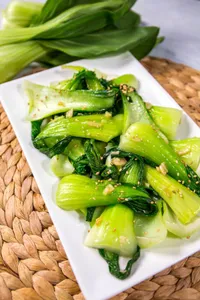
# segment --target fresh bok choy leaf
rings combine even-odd
[[[157,201],[157,205],[159,208],[158,213],[154,216],[146,216],[136,215],[135,217],[134,224],[134,228],[136,236],[137,243],[140,248],[149,248],[158,244],[164,241],[167,235],[167,229],[164,222],[163,223],[162,210],[162,201]]]
[[[103,111],[110,108],[114,105],[115,97],[115,93],[113,90],[107,91],[98,91],[79,90],[75,91],[67,90],[58,90],[51,87],[44,86],[36,84],[26,80],[24,83],[24,89],[28,97],[29,101],[29,112],[28,119],[31,121],[42,119],[52,115],[64,112],[71,110],[77,111],[88,112]]]
[[[146,43],[146,39],[150,38],[152,40],[156,39],[159,32],[159,27],[141,27],[125,29],[108,29],[106,28],[98,32],[94,32],[79,36],[68,39],[60,39],[44,40],[40,41],[42,45],[50,49],[58,50],[67,54],[73,57],[88,58],[94,58],[99,56],[119,54],[131,49],[133,53],[133,55],[135,50],[136,58],[141,56],[137,51],[137,47],[141,46],[139,44],[144,42],[144,46],[149,50],[145,51],[148,53],[152,48],[155,44],[155,40],[152,44],[151,49],[148,49],[148,45]]]
[[[77,36],[81,36],[88,33],[99,30],[110,24],[115,20],[119,18],[125,14],[129,10],[130,6],[129,1],[119,0],[109,0],[92,4],[88,4],[75,6],[68,9],[64,11],[55,17],[41,25],[25,28],[17,28],[1,30],[0,33],[0,45],[4,45],[13,43],[22,42],[32,39],[59,39],[72,38]]]
[[[157,207],[154,201],[151,200],[151,199],[145,191],[138,188],[134,188],[130,185],[116,184],[116,182],[105,180],[97,180],[89,178],[88,177],[74,174],[62,178],[58,186],[56,197],[56,202],[59,207],[66,210],[74,210],[91,207],[111,205],[116,204],[120,202],[128,205],[131,209],[139,214],[152,215],[157,212]]]
[[[162,174],[155,169],[149,166],[146,166],[145,171],[146,180],[155,191],[159,194],[161,198],[163,198],[173,211],[181,223],[186,224],[191,223],[200,210],[200,198],[193,192],[178,182],[174,179],[167,175]]]
[[[193,169],[193,171],[198,172],[198,168],[200,164],[200,138],[196,137],[194,138],[190,138],[182,140],[175,140],[170,142],[170,144],[174,150],[181,158],[185,163]]]
[[[190,223],[186,224],[181,223],[175,214],[169,206],[165,203],[163,203],[163,220],[168,231],[177,236],[181,238],[188,238],[195,232],[200,229],[200,218],[199,216],[195,217],[194,218]]]
[[[48,151],[50,148],[55,147],[58,143],[63,141],[69,138],[69,140],[65,147],[65,149],[70,141],[70,136],[76,137],[87,138],[91,138],[102,141],[107,142],[115,137],[120,135],[121,131],[121,123],[123,119],[123,115],[117,115],[113,118],[109,118],[104,115],[90,115],[80,116],[69,118],[60,117],[53,120],[46,125],[43,129],[36,137],[33,142],[34,146],[42,152]],[[61,152],[54,154],[60,154]]]
[[[67,175],[72,174],[74,171],[75,170],[73,166],[69,160],[68,157],[62,154],[58,154],[60,155],[56,155],[51,158],[50,165],[52,172],[58,177],[63,177]]]
[[[122,204],[116,204],[105,208],[102,214],[97,218],[95,223],[88,234],[84,242],[85,246],[99,249],[103,249],[108,251],[113,252],[121,256],[132,257],[137,250],[137,244],[133,225],[134,219],[134,215],[132,210]]]
[[[164,141],[154,127],[148,124],[138,123],[133,123],[128,129],[121,137],[119,148],[122,150],[134,153],[147,159],[154,162],[162,173],[167,173],[174,178],[178,180],[188,187],[193,190],[200,195],[200,187],[198,177],[197,175],[193,173],[191,169],[183,164],[180,157],[174,151],[171,146]]]
[[[166,136],[169,140],[171,140],[175,139],[178,127],[180,124],[182,115],[182,111],[174,108],[163,107],[159,106],[150,106],[152,107],[148,110],[154,122]]]

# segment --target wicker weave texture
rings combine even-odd
[[[58,236],[49,215],[36,183],[7,117],[2,107],[0,105],[0,300],[84,300]],[[165,270],[146,281],[139,284],[116,296],[111,300],[163,300],[168,299],[191,300],[200,299],[200,251],[194,255]],[[173,63],[163,59],[147,58],[143,60],[143,64],[186,111],[200,126],[200,72],[185,66]]]

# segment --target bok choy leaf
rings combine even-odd
[[[194,218],[191,222],[187,224],[182,224],[184,223],[180,222],[176,215],[169,206],[165,203],[163,203],[163,211],[164,211],[163,215],[163,219],[165,223],[165,225],[168,231],[181,238],[188,238],[195,232],[200,229],[200,217],[198,216]]]
[[[24,81],[24,88],[29,100],[29,112],[28,119],[31,121],[42,119],[52,115],[60,113],[65,112],[71,109],[75,111],[92,112],[98,111],[102,111],[110,108],[114,105],[115,97],[115,93],[113,90],[107,91],[100,91],[76,90],[58,90],[50,87],[38,85],[33,83],[29,81]]]
[[[191,169],[183,164],[180,157],[173,151],[172,147],[163,140],[157,132],[155,128],[148,124],[138,123],[133,123],[128,129],[125,134],[121,136],[119,148],[125,151],[132,152],[154,162],[162,173],[167,173],[174,178],[191,189],[195,191],[200,196],[200,187],[198,178],[197,174],[193,173]]]
[[[132,257],[137,250],[137,244],[133,226],[134,218],[134,214],[129,208],[121,204],[118,204],[107,207],[96,221],[87,236],[84,243],[88,247],[103,249],[115,253],[121,256]]]
[[[151,200],[146,192],[137,188],[133,188],[132,186],[128,185],[117,184],[114,182],[106,180],[95,180],[84,176],[72,174],[63,178],[60,182],[58,186],[56,197],[56,201],[57,205],[63,209],[68,210],[74,210],[91,207],[98,206],[103,206],[115,204],[119,202],[130,206],[132,210],[140,214],[150,215],[157,213],[157,207],[154,201]]]
[[[174,108],[163,107],[159,106],[152,106],[149,110],[149,112],[154,122],[166,136],[169,140],[171,140],[175,139],[178,127],[180,124],[181,123],[182,111]]]
[[[52,147],[57,143],[70,136],[76,137],[87,138],[91,138],[102,141],[107,142],[115,137],[120,135],[121,131],[121,123],[123,119],[123,115],[117,115],[112,118],[108,118],[104,115],[92,115],[80,116],[69,118],[60,117],[55,119],[48,123],[35,139],[34,142],[35,147],[38,149],[42,148],[44,146],[48,146]]]
[[[146,178],[151,187],[159,194],[161,198],[163,198],[173,211],[181,223],[185,224],[189,224],[188,223],[193,221],[194,217],[197,215],[200,210],[200,198],[193,192],[169,176],[168,175],[164,175],[159,172],[155,169],[149,166],[146,166]]]
[[[137,243],[140,248],[149,248],[158,244],[164,241],[167,235],[167,229],[164,222],[163,223],[162,210],[162,202],[158,200],[157,204],[159,208],[158,213],[154,216],[146,216],[136,215],[135,217],[134,226],[136,237]]]

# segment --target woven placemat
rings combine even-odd
[[[33,176],[7,117],[2,107],[0,105],[0,300],[80,300],[84,299],[72,271],[68,260],[45,205]],[[111,300],[148,300],[152,299],[159,300],[170,299],[191,300],[200,299],[200,251],[192,256],[176,264],[151,278],[116,296]],[[185,66],[162,59],[152,58],[145,58],[142,63],[195,121],[200,125],[200,72]]]

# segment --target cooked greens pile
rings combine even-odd
[[[130,274],[133,263],[140,257],[140,248],[148,248],[164,241],[168,232],[182,238],[187,237],[200,228],[200,179],[197,174],[200,162],[200,138],[192,138],[176,141],[176,133],[181,120],[181,111],[176,109],[154,106],[144,102],[142,98],[138,93],[138,81],[132,74],[126,74],[111,80],[98,76],[99,72],[95,72],[79,67],[67,66],[76,71],[72,78],[46,86],[38,85],[25,80],[24,87],[29,100],[29,111],[28,118],[32,126],[32,142],[37,149],[51,158],[50,165],[54,174],[61,179],[58,185],[56,196],[56,202],[59,207],[66,210],[75,210],[84,216],[91,228],[84,242],[85,246],[98,249],[100,254],[108,264],[110,273],[120,279],[126,279]],[[119,264],[119,256],[128,258],[126,268],[122,271]]]
[[[148,27],[140,26],[140,16],[130,9],[137,0],[46,0],[45,5],[37,3],[18,0],[12,0],[3,13],[2,30],[0,30],[0,83],[4,82],[11,79],[25,67],[34,61],[50,66],[59,65],[82,58],[90,58],[121,53],[127,51],[131,51],[136,58],[140,59],[147,55],[158,43],[162,42],[163,38],[158,36],[159,32],[159,27]]]

